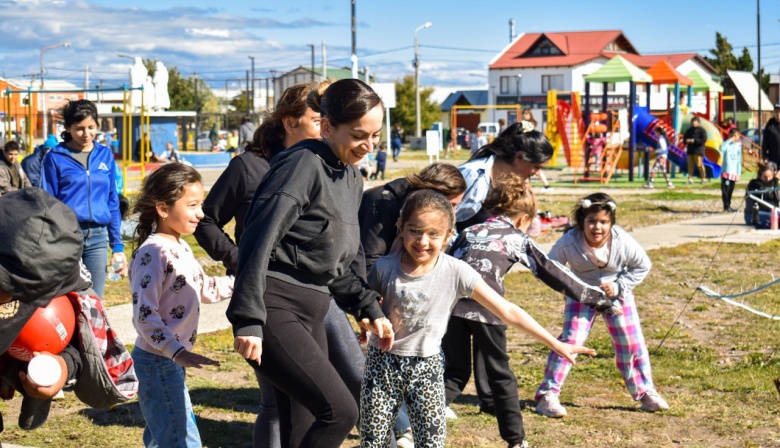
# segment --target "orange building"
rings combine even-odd
[[[28,88],[11,80],[0,78],[0,118],[2,121],[0,124],[0,131],[3,135],[2,141],[6,140],[5,136],[9,128],[20,135],[26,136],[29,133],[27,125],[29,120],[32,127],[34,138],[41,136],[40,125],[40,113],[38,105],[38,98],[39,94],[35,93],[27,94]],[[8,90],[15,92],[26,92],[24,93],[13,93],[9,94]],[[28,98],[31,94],[33,98]],[[30,106],[28,109],[28,102]]]

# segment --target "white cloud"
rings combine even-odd
[[[228,14],[218,8],[180,7],[157,10],[148,10],[137,7],[99,5],[81,0],[0,0],[0,67],[10,78],[39,72],[39,53],[43,47],[62,42],[71,42],[71,48],[60,48],[46,53],[45,64],[50,76],[69,76],[89,66],[91,72],[107,84],[120,85],[127,80],[130,61],[116,56],[120,53],[160,60],[170,67],[175,65],[185,77],[197,71],[202,78],[216,83],[242,76],[250,64],[247,55],[255,56],[258,77],[268,76],[268,70],[283,71],[311,63],[308,44],[287,42],[283,37],[301,30],[301,34],[311,32],[311,42],[319,42],[323,27],[343,27],[346,34],[350,25],[323,21],[312,11],[305,10],[289,22],[278,21],[272,11],[258,9],[246,16]],[[398,52],[382,56],[367,57],[361,61],[361,67],[368,65],[372,74],[384,81],[399,79],[412,72],[407,54]],[[422,83],[463,82],[457,70],[448,69],[452,64],[424,62]],[[349,66],[350,45],[332,45],[328,45],[328,63],[330,67]],[[476,70],[480,68],[466,63],[461,69]],[[316,49],[318,66],[320,62],[320,45]]]
[[[186,29],[185,32],[194,36],[205,36],[209,37],[230,38],[230,30],[224,29],[200,28],[202,29]]]

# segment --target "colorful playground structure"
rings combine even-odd
[[[707,80],[694,69],[688,76],[683,76],[663,59],[645,72],[620,56],[616,56],[591,75],[585,77],[585,99],[577,92],[548,91],[548,121],[545,132],[555,149],[556,155],[562,150],[568,164],[573,170],[574,181],[596,181],[607,185],[618,169],[627,170],[629,181],[633,181],[634,171],[640,164],[636,152],[638,142],[646,148],[655,147],[658,142],[654,130],[660,127],[665,131],[669,144],[669,161],[683,172],[688,173],[686,153],[681,131],[688,128],[692,117],[697,115],[708,136],[704,161],[706,177],[720,178],[720,148],[726,131],[708,120],[711,91],[722,95],[722,88]],[[668,113],[652,114],[647,107],[637,106],[636,84],[645,84],[646,104],[650,104],[650,84],[669,85],[667,104],[672,105]],[[607,92],[607,83],[630,82],[628,104],[619,106],[626,111],[610,110]],[[753,171],[757,165],[760,152],[751,140],[743,137],[743,165],[747,171]],[[707,91],[707,110],[705,114],[689,114],[693,92]],[[591,113],[590,83],[603,83],[600,112]],[[688,106],[680,106],[680,86],[687,86]],[[643,175],[647,176],[650,153],[645,150]],[[723,118],[722,106],[718,111],[718,117]]]

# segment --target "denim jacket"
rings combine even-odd
[[[491,184],[491,174],[493,165],[496,157],[492,154],[491,156],[468,161],[462,165],[458,167],[466,181],[467,189],[461,202],[456,209],[456,221],[461,222],[470,219],[480,211],[482,207],[482,203],[486,198],[490,190]]]

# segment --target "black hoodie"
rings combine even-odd
[[[326,144],[309,138],[277,154],[271,161],[271,167],[258,188],[245,220],[244,234],[239,244],[239,256],[234,293],[226,314],[234,328],[234,335],[262,337],[262,330],[266,317],[264,298],[267,276],[332,295],[340,307],[360,317],[368,317],[372,320],[383,316],[377,302],[379,297],[349,268],[359,249],[358,209],[363,189],[362,177],[355,167],[344,165]]]
[[[365,192],[359,210],[360,238],[365,256],[366,273],[370,271],[377,259],[388,253],[398,233],[397,224],[403,204],[407,195],[411,192],[408,181],[403,177],[374,188]]]

